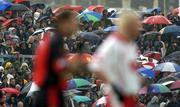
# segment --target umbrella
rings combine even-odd
[[[102,97],[96,101],[93,105],[96,107],[99,107],[101,105],[106,105],[107,103],[107,98],[108,97],[104,96]]]
[[[2,11],[6,9],[10,6],[13,4],[10,2],[5,1],[7,0],[0,0],[0,11]]]
[[[144,77],[147,77],[151,79],[155,78],[155,74],[154,71],[153,71],[149,69],[144,68],[140,68],[139,70],[138,68],[138,73]]]
[[[72,99],[78,103],[86,103],[91,102],[91,99],[89,97],[85,96],[74,95],[76,96],[72,97],[74,98]]]
[[[74,11],[79,12],[83,10],[83,6],[79,5],[64,5],[63,8],[65,10],[70,10]]]
[[[166,77],[165,77],[159,80],[160,81],[156,82],[161,84],[169,81],[177,81],[179,79],[177,78],[172,76],[168,76]]]
[[[161,53],[160,52],[150,51],[152,52],[148,52],[144,54],[144,56],[150,58],[158,60],[162,59],[161,58]]]
[[[17,20],[15,19],[8,19],[10,20],[6,20],[2,25],[2,26],[7,27],[9,27],[12,23],[13,22]]]
[[[170,90],[167,86],[159,84],[151,84],[148,88],[147,92],[150,93],[157,93],[155,94],[160,93],[169,93],[170,91]]]
[[[174,63],[170,62],[167,62],[159,64],[154,68],[155,71],[168,72],[179,72],[180,70],[180,66]]]
[[[172,84],[170,88],[171,90],[175,90],[180,89],[180,80],[176,81]]]
[[[33,8],[37,8],[44,9],[46,7],[44,3],[36,3],[30,6]]]
[[[156,65],[156,63],[154,62],[142,62],[142,66],[145,68],[149,69],[153,69]]]
[[[84,63],[89,63],[92,59],[92,55],[85,53],[81,54],[68,54],[66,58],[68,61],[68,62],[72,63],[73,62],[79,61],[79,60]]]
[[[20,92],[16,89],[14,88],[4,88],[0,89],[2,90],[9,94],[14,94],[18,96]]]
[[[41,16],[38,18],[38,22],[39,20],[40,22],[49,18],[51,17],[47,16],[43,15],[45,16]]]
[[[39,91],[39,88],[35,82],[32,82],[29,92],[27,93],[27,97],[30,96],[32,96],[34,92]]]
[[[175,51],[177,52],[174,52],[165,57],[164,60],[166,62],[172,62],[176,63],[180,65],[180,51]]]
[[[81,93],[82,92],[75,89],[70,89],[72,90],[67,90],[63,92],[63,95],[67,97],[68,96],[72,96],[72,95]]]
[[[118,30],[118,27],[116,26],[112,26],[105,28],[104,31],[107,32],[113,32]]]
[[[92,32],[82,32],[81,34],[80,32],[80,37],[85,40],[90,41],[96,43],[98,43],[100,40],[100,38],[96,33]]]
[[[0,16],[0,22],[4,22],[8,20],[5,18],[6,17]]]
[[[150,32],[146,32],[146,33],[142,35],[144,36],[156,36],[160,35],[160,33],[155,31],[151,31]]]
[[[101,20],[102,16],[101,14],[96,12],[90,11],[88,12],[84,12],[79,15],[78,16],[79,19],[83,18],[83,19],[87,21],[91,21],[96,22]]]
[[[27,84],[26,84],[21,91],[20,94],[27,94],[29,91],[32,85],[32,82],[31,82]]]
[[[102,13],[103,9],[104,11],[104,6],[100,5],[92,5],[87,8],[89,11],[95,11],[99,13]]]
[[[172,34],[176,34],[177,33],[177,34],[180,34],[180,30],[179,30],[180,29],[180,26],[177,25],[170,25],[170,26],[165,27],[162,29],[160,30],[160,32],[162,35],[168,35],[168,34],[171,34],[172,35]],[[176,35],[175,36],[176,36]],[[178,36],[178,35],[177,36]]]
[[[12,11],[29,11],[30,9],[26,6],[22,4],[14,4],[10,6],[5,10]]]
[[[40,34],[45,31],[42,29],[38,29],[40,30],[37,30],[32,34],[33,35],[31,36]]]
[[[92,84],[90,82],[84,79],[71,79],[73,80],[69,80],[68,83],[68,89],[73,89],[77,88],[86,87],[90,86]]]
[[[144,24],[166,24],[164,25],[172,24],[166,17],[159,15],[155,16],[151,16],[147,18],[144,20],[143,21]]]
[[[153,8],[145,10],[144,12],[145,14],[149,14],[160,13],[161,12],[161,8],[157,7],[158,8]]]

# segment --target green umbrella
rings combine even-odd
[[[91,99],[90,98],[86,96],[81,96],[77,95],[73,97],[73,100],[77,102],[77,103],[81,103],[79,102],[84,103],[91,102]]]
[[[98,13],[90,11],[91,12],[85,12],[81,13],[78,17],[78,19],[83,19],[83,20],[96,22],[101,20],[102,19],[102,15]]]
[[[91,83],[88,81],[84,79],[73,79],[75,82],[77,87],[89,86]]]

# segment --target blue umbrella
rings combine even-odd
[[[138,68],[138,73],[143,76],[146,77],[151,78],[149,79],[154,78],[155,78],[155,72],[149,69],[144,68],[140,68],[139,70]]]
[[[170,35],[179,36],[180,32],[180,26],[176,25],[172,25],[168,26],[160,30],[160,33],[163,35],[168,35],[166,36]]]
[[[99,13],[91,11],[87,11],[89,12],[84,12],[79,15],[78,16],[79,19],[83,18],[83,19],[87,21],[91,21],[96,22],[101,20],[102,19],[102,15]]]
[[[7,0],[0,0],[0,11],[2,11],[6,9],[7,8],[13,4],[10,2],[5,1]]]
[[[145,12],[145,14],[147,14],[160,13],[161,12],[161,8],[158,7],[156,8],[147,9]]]
[[[177,64],[170,62],[164,62],[166,63],[162,63],[158,65],[154,68],[155,71],[168,72],[180,72],[180,66]]]
[[[118,27],[116,26],[112,26],[105,28],[104,31],[107,32],[113,32],[118,30]]]
[[[152,84],[148,87],[148,91],[147,89],[148,93],[156,93],[154,94],[161,93],[167,93],[171,92],[169,88],[167,86],[159,84]]]

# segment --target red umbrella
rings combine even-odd
[[[20,18],[16,18],[14,19],[10,19],[5,21],[2,25],[2,26],[7,27],[11,26],[12,22],[16,21],[17,24],[21,24],[22,23],[22,19]]]
[[[149,53],[145,53],[144,56],[150,58],[157,59],[155,60],[160,60],[161,58],[161,53],[159,52],[147,52]]]
[[[88,10],[92,11],[96,11],[96,12],[100,13],[104,10],[104,6],[100,5],[92,5],[88,7]]]
[[[20,93],[17,89],[13,88],[2,88],[1,90],[5,91],[7,94],[14,94],[18,96]]]
[[[53,14],[56,16],[65,10],[72,10],[75,17],[80,14],[78,12],[80,9],[77,7],[78,8],[74,7],[68,7],[68,4],[67,7],[60,7],[56,8],[53,10]]]
[[[7,19],[4,17],[0,16],[0,22],[5,22]]]
[[[180,89],[180,80],[175,81],[171,86],[170,89],[174,90],[179,89]]]
[[[158,16],[151,16],[147,18],[144,20],[143,21],[144,24],[166,24],[164,25],[172,24],[167,18],[161,15],[156,15]]]
[[[83,9],[84,8],[80,5],[64,5],[63,8],[65,10],[72,10],[78,12],[82,11]]]

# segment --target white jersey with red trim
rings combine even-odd
[[[138,91],[140,87],[140,83],[135,71],[136,57],[136,45],[133,43],[131,43],[120,37],[118,33],[113,33],[115,34],[112,34],[104,41],[95,54],[93,59],[89,66],[92,71],[101,71],[111,83],[115,85],[119,90],[119,92],[123,93],[125,95],[135,95]],[[117,107],[115,106],[114,106],[112,107]]]

